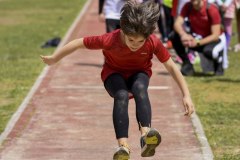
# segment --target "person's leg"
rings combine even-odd
[[[168,7],[164,5],[164,9],[166,20],[167,34],[168,38],[170,34],[173,30],[174,20],[172,15],[171,14],[171,8]]]
[[[120,28],[120,20],[112,19],[106,19],[106,29],[107,33],[108,33]]]
[[[203,51],[204,56],[208,58],[209,59],[213,60],[214,65],[214,69],[215,75],[222,75],[224,74],[223,65],[223,56],[224,46],[222,45],[226,45],[221,43],[221,40],[220,40],[217,42],[210,43],[204,46]]]
[[[166,20],[165,15],[163,4],[159,4],[160,10],[159,9],[160,15],[157,25],[158,23],[158,28],[160,32],[162,41],[163,43],[167,42],[168,39],[167,34]]]
[[[174,49],[179,57],[182,59],[183,63],[190,63],[190,62],[187,55],[186,50],[186,49],[183,45],[181,41],[180,37],[175,31],[175,33],[172,38],[171,41],[172,39]]]
[[[118,139],[123,138],[128,138],[129,116],[128,118],[128,104],[129,100],[128,93],[128,89],[125,81],[123,77],[119,74],[112,74],[105,80],[104,84],[106,89],[110,95],[114,98],[113,115],[113,122],[116,134],[116,138]]]
[[[129,116],[128,118],[128,104],[129,100],[128,93],[128,89],[125,81],[123,77],[119,74],[114,73],[107,78],[104,83],[105,89],[109,92],[110,96],[114,98],[113,115],[113,121],[116,137],[119,146],[117,150],[113,155],[113,159],[119,159],[124,158],[128,159],[129,157],[130,151],[127,140],[128,140]]]
[[[228,50],[230,47],[231,38],[232,32],[232,18],[224,18],[224,27],[225,31],[226,41],[227,45],[226,43]]]
[[[132,93],[135,100],[136,106],[136,116],[139,126],[142,136],[143,135],[148,131],[151,126],[151,115],[152,117],[151,106],[150,101],[148,95],[148,91],[147,91],[149,83],[149,78],[147,74],[142,72],[139,72],[130,77],[128,82],[130,90]]]
[[[182,59],[183,63],[181,69],[181,73],[186,76],[189,76],[194,74],[194,70],[193,66],[190,61],[188,57],[188,54],[185,47],[183,45],[181,41],[180,36],[176,33],[175,32],[172,36],[172,39],[171,39],[173,47],[179,57]]]
[[[173,27],[174,21],[173,16],[171,14],[171,8],[167,7],[169,6],[163,5],[165,17],[165,25],[166,35],[165,42],[162,44],[168,49],[169,49],[173,48],[172,43],[171,39],[170,41],[171,38],[170,38],[173,31]]]
[[[154,155],[155,153],[155,148],[159,145],[161,141],[161,137],[159,133],[156,129],[151,128],[151,115],[152,117],[151,111],[151,107],[150,102],[147,91],[149,83],[149,78],[147,74],[142,72],[140,72],[130,77],[128,82],[130,90],[133,94],[136,104],[136,115],[139,126],[141,133],[140,144],[142,149],[141,152],[141,156],[144,157],[149,157]]]

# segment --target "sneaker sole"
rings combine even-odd
[[[113,159],[114,160],[129,160],[130,158],[129,154],[124,150],[120,150],[114,154]]]
[[[154,155],[155,154],[155,150],[158,145],[159,145],[161,141],[161,137],[158,131],[154,129],[151,129],[148,133],[146,137],[145,142],[146,144],[142,150],[141,156],[144,157],[150,157]]]

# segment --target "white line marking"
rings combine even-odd
[[[203,153],[203,159],[206,160],[213,160],[214,158],[213,153],[206,137],[201,123],[199,118],[196,113],[193,113],[191,117],[191,120],[193,124],[195,132],[199,141],[201,145],[202,155]]]
[[[6,138],[12,130],[14,127],[16,123],[19,119],[21,115],[24,111],[27,106],[27,105],[30,101],[36,91],[41,83],[43,78],[44,78],[48,71],[48,67],[45,67],[40,75],[33,86],[30,91],[21,104],[18,108],[18,109],[13,115],[9,121],[6,127],[5,128],[5,129],[0,136],[0,146],[2,143]]]
[[[67,86],[53,86],[50,88],[57,89],[105,89],[104,86],[93,85],[89,86],[77,86],[69,85]],[[148,89],[151,90],[166,90],[170,88],[171,87],[165,86],[149,86]]]

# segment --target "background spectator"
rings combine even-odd
[[[125,3],[126,0],[99,0],[99,17],[100,21],[105,21],[106,27],[106,32],[110,32],[120,28],[120,15],[121,9]]]
[[[226,54],[224,47],[226,43],[226,39],[224,34],[221,34],[221,19],[218,8],[214,5],[209,5],[206,1],[202,0],[191,0],[191,2],[186,3],[181,11],[180,15],[176,19],[174,26],[176,33],[173,38],[173,46],[176,51],[176,53],[180,56],[183,61],[183,65],[182,66],[181,71],[183,75],[194,75],[194,69],[187,55],[186,48],[190,48],[192,50],[202,53],[202,57],[207,60],[205,64],[202,63],[203,71],[206,72],[213,71],[217,75],[223,75],[225,66],[223,65],[226,59],[227,59]],[[190,22],[189,26],[191,30],[190,34],[186,32],[185,28],[183,28],[184,18],[188,18],[189,22]]]
[[[159,30],[161,34],[161,39],[163,43],[166,48],[172,48],[172,45],[170,41],[169,42],[169,37],[171,33],[173,30],[173,26],[174,20],[172,14],[171,16],[172,4],[172,0],[161,0],[163,1],[159,1],[160,5],[160,17],[158,21],[158,24]]]

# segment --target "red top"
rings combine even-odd
[[[133,74],[137,72],[142,71],[147,73],[149,77],[153,74],[151,70],[152,64],[151,60],[154,53],[161,63],[166,62],[170,57],[170,55],[166,48],[164,47],[158,38],[153,35],[146,39],[145,43],[141,48],[136,51],[131,51],[121,40],[121,33],[119,29],[109,33],[107,33],[100,36],[96,36],[84,37],[83,41],[86,48],[91,49],[102,49],[103,54],[105,58],[105,61],[101,75],[103,81],[105,81],[108,76],[113,73],[119,73],[123,75],[126,79]]]
[[[172,6],[171,15],[174,17],[178,16],[177,15],[178,5],[178,0],[173,0],[172,3],[173,5]]]
[[[190,21],[191,29],[191,31],[197,34],[202,36],[203,38],[211,34],[211,27],[212,25],[221,24],[221,19],[218,8],[215,5],[211,4],[207,9],[207,3],[208,2],[204,1],[204,5],[201,9],[200,12],[194,9],[192,5],[191,7],[191,2],[186,3],[181,11],[181,16],[184,17],[189,17]],[[192,8],[190,10],[189,6],[190,7]]]

